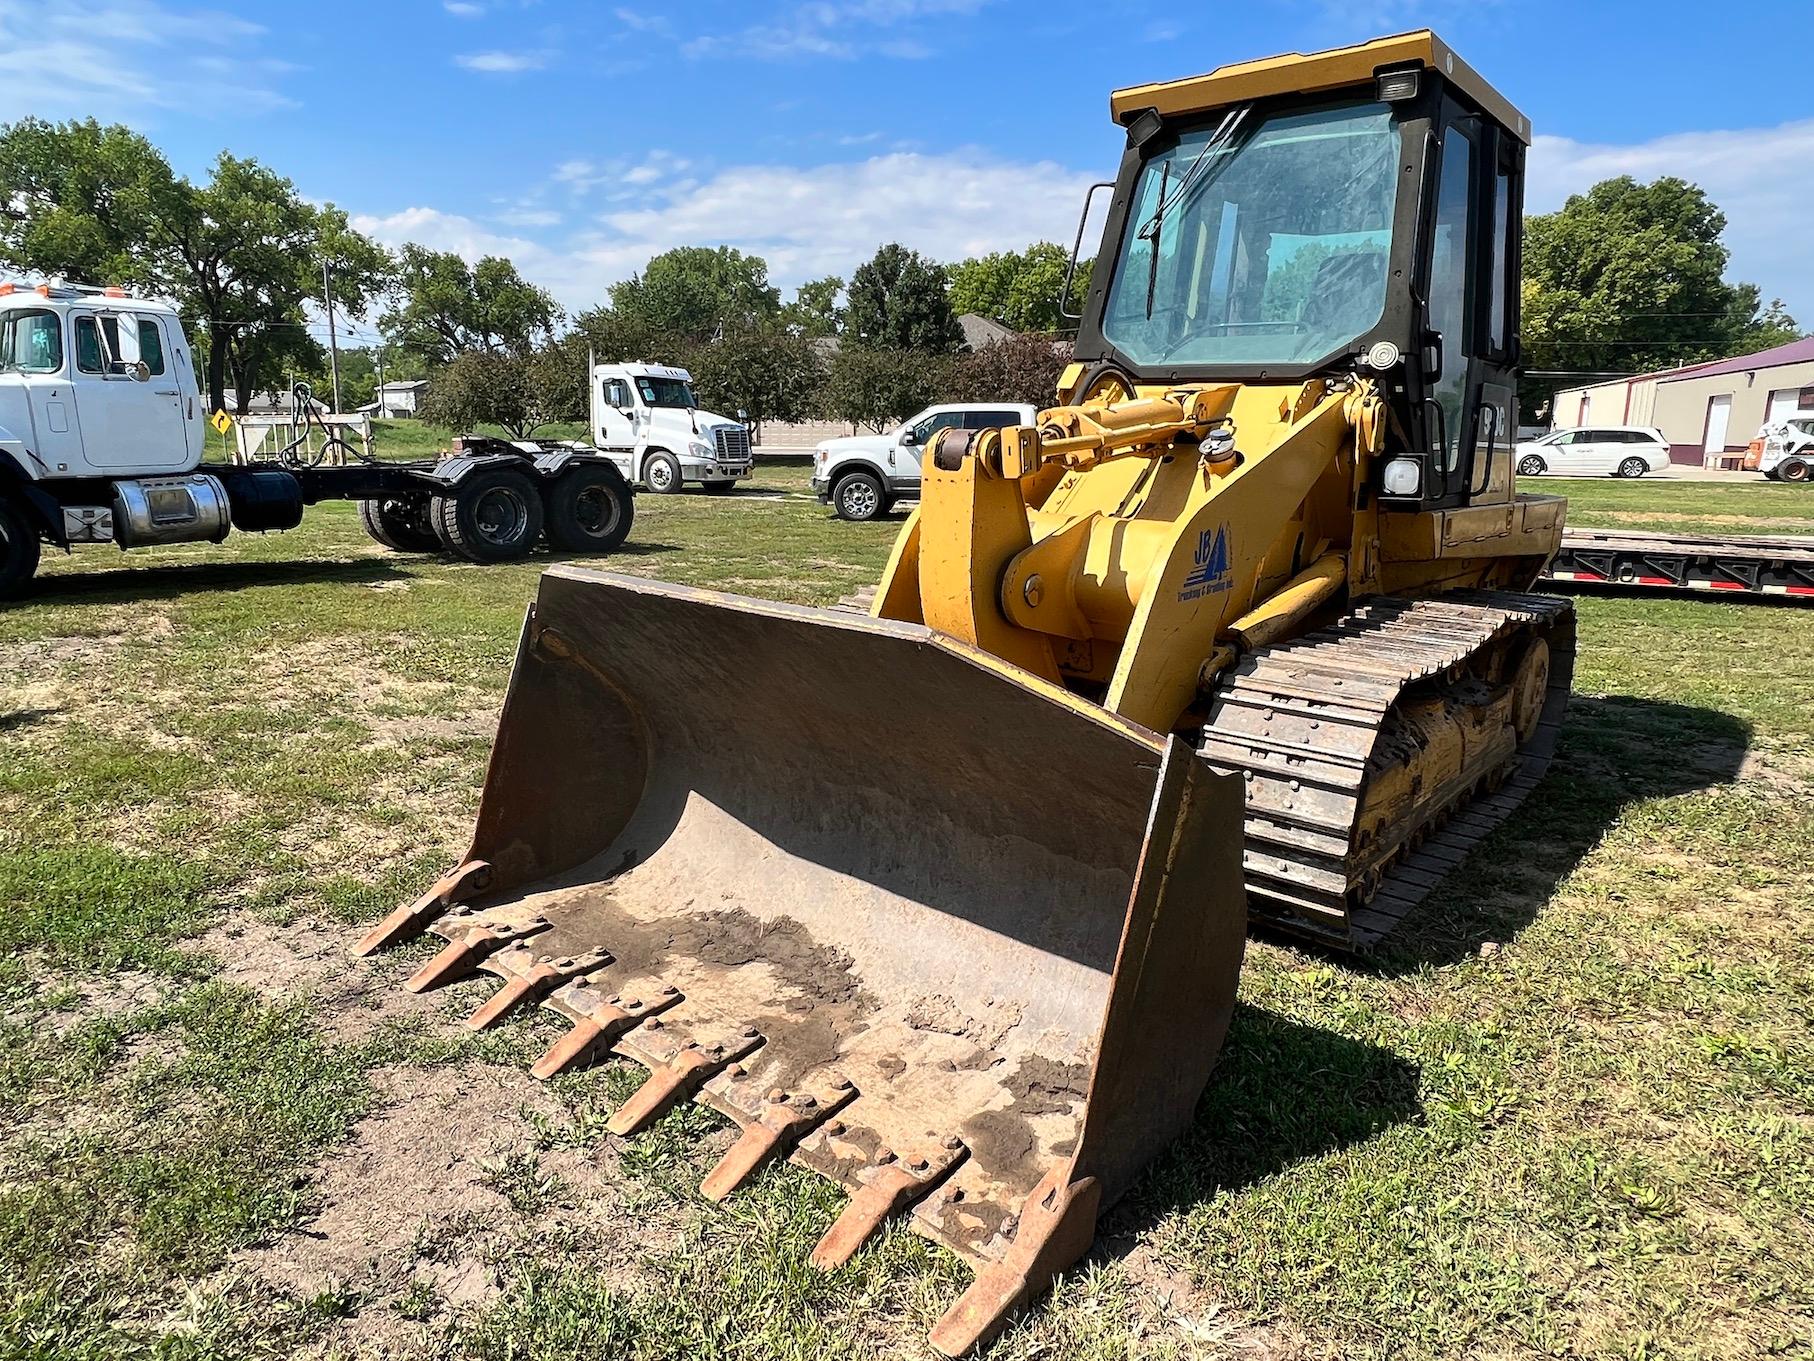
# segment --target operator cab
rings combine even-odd
[[[1125,89],[1111,96],[1111,112],[1129,131],[1098,259],[1075,350],[1086,371],[1072,401],[1157,385],[1376,376],[1392,410],[1394,435],[1376,489],[1386,503],[1405,508],[1455,506],[1510,490],[1509,460],[1515,429],[1522,178],[1530,124],[1432,33],[1423,31],[1305,57],[1296,55],[1224,67],[1202,77]]]

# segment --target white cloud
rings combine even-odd
[[[1767,128],[1678,133],[1635,144],[1593,144],[1555,136],[1537,136],[1529,158],[1527,212],[1540,213],[1560,207],[1566,197],[1606,178],[1628,174],[1643,182],[1671,174],[1700,185],[1729,219],[1724,239],[1732,254],[1728,278],[1758,284],[1766,301],[1780,295],[1803,326],[1814,326],[1814,251],[1809,251],[1806,170],[1814,161],[1814,118]]]
[[[514,74],[541,69],[548,61],[545,53],[526,51],[487,51],[478,53],[462,54],[454,57],[455,64],[465,69],[486,74]]]
[[[767,259],[773,281],[786,292],[804,281],[832,273],[846,275],[885,242],[896,241],[943,261],[1042,240],[1070,241],[1085,188],[1094,176],[1050,162],[1010,162],[975,149],[935,155],[902,153],[803,168],[758,165],[731,167],[697,178],[684,177],[685,163],[660,162],[668,178],[644,188],[637,205],[605,212],[585,229],[547,240],[496,232],[474,218],[418,206],[387,216],[356,217],[355,226],[392,245],[412,240],[474,260],[484,254],[506,254],[529,277],[549,288],[571,313],[603,302],[607,286],[641,269],[650,257],[675,246],[727,244]]]
[[[211,111],[212,101],[196,102],[196,88],[217,84],[223,71],[236,75],[245,98],[235,104],[235,112],[262,111],[295,104],[279,87],[280,79],[294,69],[288,63],[265,56],[249,45],[266,31],[258,24],[213,10],[172,7],[154,0],[112,0],[98,8],[71,0],[0,0],[0,50],[6,53],[7,72],[0,84],[0,122],[30,115],[48,118],[75,116],[140,122],[147,112],[164,108]]]
[[[485,12],[484,5],[477,3],[473,3],[469,0],[443,0],[443,8],[448,14],[461,18],[475,18],[482,17]]]
[[[731,34],[702,34],[683,43],[680,50],[690,57],[736,57],[778,61],[805,58],[853,59],[867,54],[914,61],[933,55],[933,48],[924,40],[890,31],[975,12],[990,0],[813,0],[797,5],[770,22],[754,24]]]

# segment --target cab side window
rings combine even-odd
[[[55,373],[63,368],[64,356],[61,325],[56,314],[49,311],[29,310],[9,314],[0,333],[0,368],[30,373]]]
[[[145,363],[151,376],[162,376],[166,370],[162,334],[158,323],[154,319],[140,318],[137,323],[140,359]]]
[[[914,427],[916,442],[923,446],[929,443],[939,431],[953,427],[961,427],[964,423],[964,413],[951,411],[935,413],[925,418]]]
[[[75,317],[73,327],[76,364],[79,373],[100,374],[105,371],[101,337],[94,318],[90,316]]]
[[[977,430],[1008,427],[1020,424],[1020,418],[1017,412],[1003,410],[970,411],[964,415],[963,424],[966,429]]]

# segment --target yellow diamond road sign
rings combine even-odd
[[[234,421],[224,410],[217,410],[211,418],[211,423],[216,430],[224,435],[232,428]]]

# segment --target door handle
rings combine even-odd
[[[160,389],[158,390],[153,390],[153,395],[159,395],[175,396],[179,395],[178,389]]]

